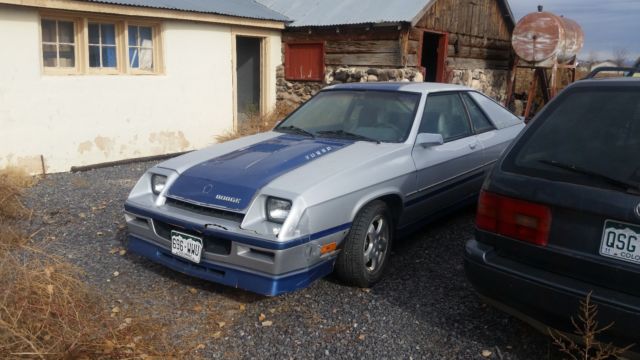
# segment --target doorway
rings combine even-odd
[[[261,114],[261,90],[262,86],[261,82],[262,76],[262,38],[256,37],[240,36],[236,36],[236,89],[237,119],[238,125],[245,121],[252,115]]]
[[[447,34],[427,32],[423,32],[421,60],[420,64],[425,70],[425,82],[445,82],[445,65],[448,49],[448,38]]]

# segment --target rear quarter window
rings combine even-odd
[[[477,92],[469,92],[469,94],[478,104],[483,110],[497,129],[501,129],[523,123],[522,120],[493,100],[484,95]]]

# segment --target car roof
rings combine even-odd
[[[640,77],[602,77],[598,78],[585,79],[580,80],[571,85],[596,85],[594,86],[603,85],[621,85],[619,84],[640,86]]]
[[[349,83],[332,85],[322,90],[368,90],[391,91],[402,91],[428,93],[431,92],[456,91],[469,91],[474,89],[460,85],[439,83],[425,82],[366,82],[362,83]]]

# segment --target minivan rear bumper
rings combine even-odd
[[[470,239],[466,245],[464,259],[467,278],[479,294],[495,306],[533,325],[544,332],[550,327],[568,333],[574,333],[571,317],[577,319],[580,303],[591,291],[593,303],[598,305],[598,320],[601,327],[614,322],[614,326],[599,337],[601,341],[612,342],[619,346],[626,346],[633,343],[640,344],[640,333],[638,326],[640,322],[640,298],[602,288],[571,278],[546,271],[503,257],[491,246]],[[637,353],[640,349],[637,345],[633,350]]]

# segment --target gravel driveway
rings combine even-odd
[[[36,237],[45,242],[51,251],[65,256],[84,270],[89,282],[97,287],[111,305],[122,309],[118,316],[130,314],[148,317],[168,325],[170,338],[180,347],[188,337],[200,345],[194,356],[208,358],[273,358],[470,359],[483,359],[483,350],[490,350],[492,359],[547,359],[552,348],[547,338],[517,320],[481,303],[464,277],[462,254],[463,244],[473,234],[473,209],[462,211],[411,236],[396,242],[389,272],[382,282],[370,290],[346,287],[331,278],[324,279],[303,290],[273,299],[187,277],[122,250],[124,236],[123,203],[138,178],[152,163],[137,163],[86,172],[50,175],[29,191],[27,203],[36,213],[34,228],[40,230]]]

